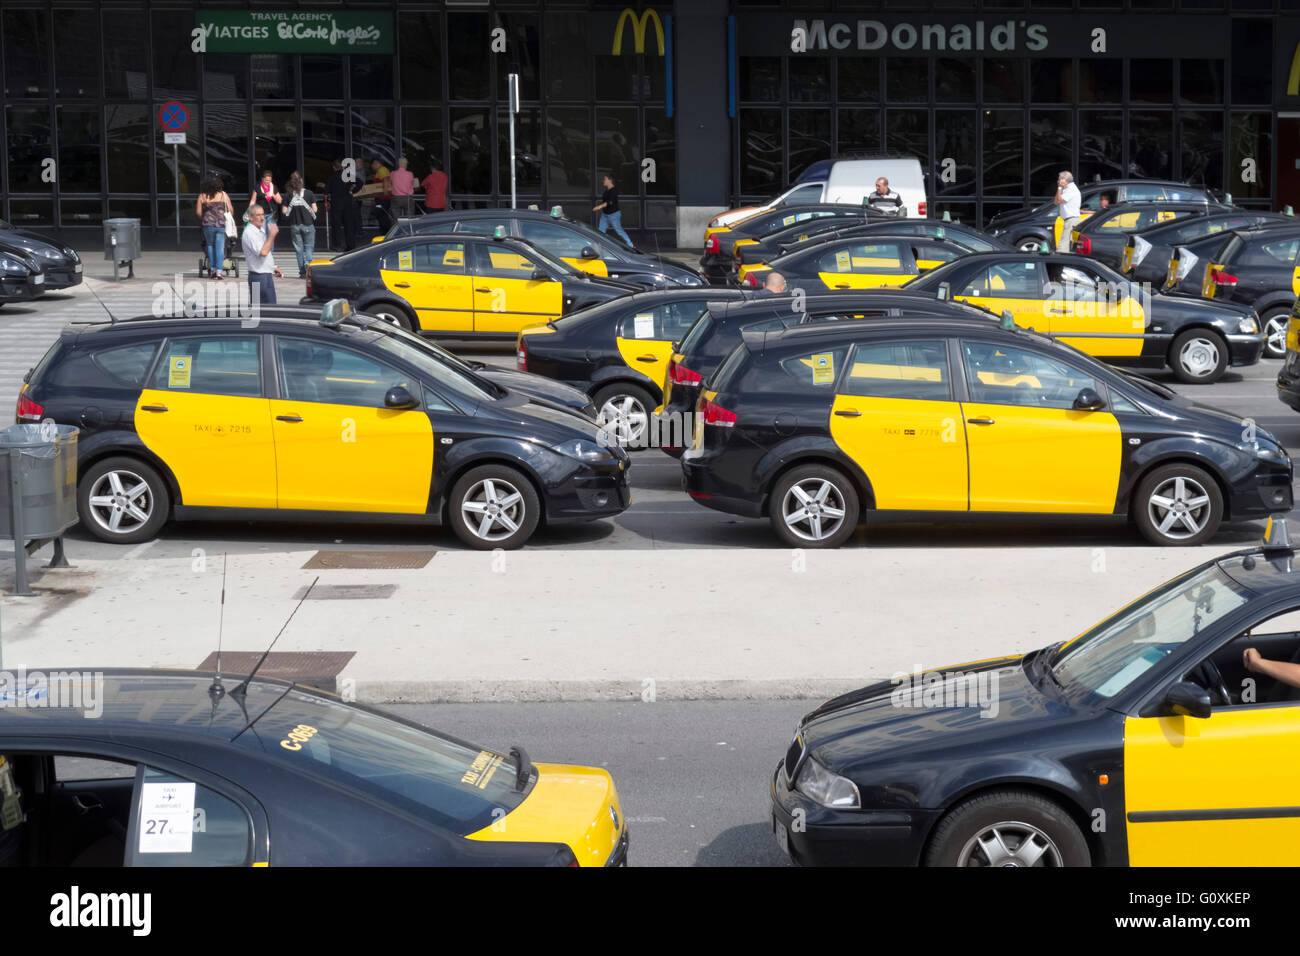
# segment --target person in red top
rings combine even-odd
[[[447,205],[447,197],[448,177],[441,169],[439,164],[435,159],[431,172],[422,180],[421,185],[426,192],[425,201],[425,208],[427,212],[439,212],[445,210]]]

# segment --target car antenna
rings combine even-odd
[[[244,696],[251,681],[266,659],[272,649],[310,593],[319,579],[319,574],[308,587],[282,627],[250,673],[244,680],[231,694]]]
[[[220,600],[218,639],[218,647],[216,659],[215,675],[212,683],[209,688],[209,696],[213,697],[215,707],[215,701],[225,694],[221,676],[221,659],[224,618],[224,609],[227,577],[228,559],[228,552],[223,555],[223,570]]]

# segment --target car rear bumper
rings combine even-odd
[[[628,867],[629,834],[629,827],[625,826],[622,834],[616,847],[605,864],[606,867]]]
[[[925,838],[940,812],[927,810],[855,811],[831,810],[816,803],[788,787],[783,760],[774,771],[771,787],[772,824],[774,837],[781,838],[777,828],[782,828],[787,836],[781,842],[794,862],[805,865],[831,865],[916,866],[920,864]]]
[[[734,280],[737,271],[734,257],[729,253],[705,254],[700,261],[700,272],[708,282],[717,285],[731,284]]]
[[[681,460],[683,474],[682,481],[683,490],[697,503],[715,510],[747,517],[760,518],[763,514],[763,502],[761,498],[755,499],[752,494],[718,479],[711,469],[697,458],[692,458],[689,451]]]

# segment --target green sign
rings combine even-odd
[[[391,12],[321,11],[284,10],[280,11],[223,11],[196,11],[194,24],[202,33],[202,52],[269,53],[348,53],[393,54],[393,21]]]

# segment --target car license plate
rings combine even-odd
[[[42,284],[46,281],[46,276],[42,273],[34,276],[33,280],[34,284]]]
[[[790,853],[789,844],[789,834],[785,827],[773,816],[772,823],[775,832],[778,845],[784,854],[785,853],[788,857]]]
[[[76,275],[82,273],[83,265],[79,262],[73,265],[73,271]]]

